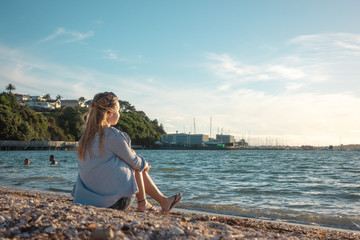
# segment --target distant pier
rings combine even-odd
[[[12,150],[76,150],[78,147],[78,142],[56,141],[20,141],[12,140],[14,141],[8,140],[0,140],[0,149],[1,151]]]

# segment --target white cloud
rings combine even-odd
[[[303,84],[299,83],[289,83],[286,85],[286,89],[289,90],[295,90],[300,88],[304,86]]]
[[[211,53],[207,54],[207,58],[211,60],[212,62],[208,64],[210,70],[217,76],[224,80],[231,80],[232,84],[237,83],[255,82],[270,81],[285,81],[301,79],[305,78],[308,75],[299,67],[286,66],[285,64],[275,64],[277,65],[266,64],[258,65],[258,66],[246,64],[238,61],[231,57],[227,54],[219,54]],[[230,87],[228,82],[227,86]]]
[[[324,94],[339,91],[349,91],[355,94],[360,95],[358,91],[359,87],[358,77],[360,73],[360,35],[354,34],[336,33],[338,34],[319,34],[299,36],[289,40],[287,47],[287,53],[284,55],[277,55],[273,58],[265,61],[249,64],[246,62],[238,60],[236,55],[212,53],[206,53],[208,70],[217,78],[218,88],[226,85],[231,89],[246,87],[257,89],[263,85],[269,86],[270,84],[277,87],[276,92],[280,93],[289,90],[320,92]]]
[[[41,43],[48,42],[48,41],[56,39],[61,38],[61,43],[69,43],[74,42],[81,41],[88,38],[93,36],[94,35],[93,31],[89,31],[84,33],[73,31],[68,30],[65,28],[59,27],[61,28],[56,29],[53,33],[40,40],[38,43]]]
[[[206,54],[207,58],[215,62],[216,63],[210,63],[209,65],[210,67],[216,75],[223,78],[228,79],[239,81],[241,81],[245,80],[244,77],[252,75],[257,73],[258,71],[257,67],[250,65],[246,65],[232,58],[227,54],[221,54],[210,53]]]
[[[102,51],[106,54],[102,58],[112,60],[124,63],[129,64],[133,63],[134,61],[129,58],[123,57],[119,57],[118,51],[111,49],[106,49]],[[136,69],[136,66],[133,66],[130,68],[135,69]]]
[[[229,89],[230,87],[230,85],[222,85],[218,87],[218,89],[224,91]]]
[[[313,54],[330,55],[334,57],[339,57],[351,55],[360,55],[360,34],[338,33],[325,33],[321,34],[306,35],[299,36],[292,39],[287,42],[291,45],[295,44],[299,45],[303,48],[315,51]]]
[[[305,77],[307,75],[300,69],[292,67],[288,67],[281,65],[273,65],[275,66],[270,66],[267,70],[268,72],[277,74],[278,76],[282,78],[291,80],[296,79],[300,79]]]
[[[115,51],[110,49],[108,49],[104,50],[104,51],[106,55],[103,57],[106,59],[115,60],[119,60],[119,59],[116,52]]]

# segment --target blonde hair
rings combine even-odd
[[[115,107],[118,100],[117,96],[111,92],[102,92],[104,93],[99,93],[95,95],[90,106],[89,111],[83,115],[86,119],[83,134],[79,142],[79,147],[77,151],[77,155],[80,160],[85,160],[86,151],[89,151],[90,156],[92,155],[91,150],[93,143],[94,138],[97,133],[99,134],[99,143],[100,153],[104,150],[102,145],[103,141],[104,130],[104,126],[107,125],[107,119],[108,115],[106,114],[110,111],[113,111]]]

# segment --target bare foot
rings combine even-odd
[[[167,198],[166,202],[163,206],[162,204],[162,210],[163,212],[167,212],[171,210],[182,200],[182,196],[179,192],[178,194],[174,195],[171,197]]]

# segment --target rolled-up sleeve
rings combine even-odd
[[[143,171],[145,167],[146,163],[146,162],[145,158],[137,155],[132,151],[130,143],[130,138],[129,138],[120,132],[118,132],[108,138],[106,145],[113,153],[128,164],[135,170]]]

